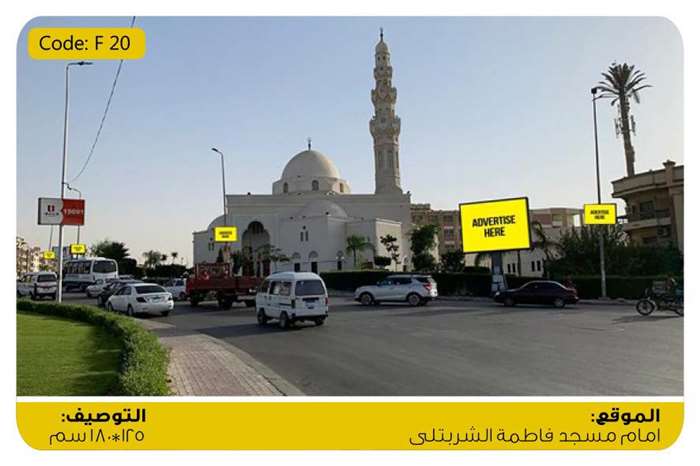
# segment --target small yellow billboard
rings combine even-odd
[[[87,250],[86,245],[84,244],[75,243],[70,245],[70,251],[72,255],[85,255]]]
[[[616,204],[612,203],[607,204],[584,204],[584,223],[589,225],[598,224],[615,224],[617,220]]]
[[[54,260],[56,255],[55,256],[55,252],[50,250],[45,250],[47,251],[43,251],[43,259],[48,260]]]
[[[237,235],[237,226],[225,226],[223,227],[215,227],[215,242],[235,242],[238,240]]]
[[[462,240],[463,252],[468,253],[489,252],[530,249],[531,245],[528,197],[465,203],[460,204],[460,219],[462,231]]]

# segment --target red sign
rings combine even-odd
[[[38,221],[39,225],[84,225],[85,201],[81,199],[39,198]]]
[[[63,218],[62,225],[84,225],[85,203],[84,199],[63,199],[63,205],[62,210]]]

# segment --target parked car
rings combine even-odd
[[[575,288],[568,288],[555,281],[536,280],[526,283],[520,287],[515,289],[509,289],[502,292],[497,292],[494,296],[494,300],[507,306],[514,306],[518,304],[544,304],[553,305],[558,308],[563,308],[567,304],[575,304],[579,299]]]
[[[105,307],[108,300],[116,291],[124,285],[138,283],[143,283],[139,280],[131,279],[122,280],[124,279],[118,279],[106,285],[103,289],[97,296],[97,305],[100,307]]]
[[[138,313],[157,313],[164,316],[168,315],[174,306],[172,294],[166,291],[162,286],[151,283],[134,283],[124,285],[120,287],[108,298],[106,306],[108,311],[125,312],[127,315],[132,316]]]
[[[98,278],[94,283],[90,285],[85,288],[86,296],[89,298],[93,298],[98,296],[104,289],[107,285],[117,280],[117,279],[110,278],[106,279]]]
[[[183,301],[187,299],[186,284],[186,279],[182,278],[176,278],[172,279],[165,283],[164,288],[173,295],[175,300]]]
[[[373,286],[363,286],[356,289],[354,295],[355,300],[366,306],[383,302],[406,302],[412,306],[416,306],[423,305],[432,300],[438,297],[437,283],[430,275],[417,275],[393,275],[387,277]]]
[[[53,272],[37,272],[33,273],[27,273],[22,278],[17,281],[17,297],[19,298],[28,296],[32,299],[40,299],[44,297],[48,297],[51,299],[56,299],[57,289],[57,275]]]
[[[277,319],[281,328],[288,328],[298,321],[312,321],[318,326],[323,324],[328,315],[328,296],[326,287],[321,277],[314,273],[306,272],[283,272],[270,275],[262,282],[255,297],[255,301],[258,323],[263,326],[271,319]]]

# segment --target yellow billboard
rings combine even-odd
[[[215,242],[235,242],[238,240],[237,235],[237,227],[233,226],[227,226],[223,227],[215,227]]]
[[[70,251],[72,255],[85,255],[87,249],[85,244],[81,244],[75,243],[70,245]]]
[[[468,253],[488,252],[530,249],[531,245],[528,199],[526,197],[459,204],[463,252]]]
[[[607,204],[584,204],[584,223],[589,225],[596,224],[615,224],[617,220],[616,204],[612,203]]]
[[[54,260],[56,255],[55,256],[55,252],[50,250],[45,250],[47,251],[43,251],[43,258],[46,260]]]

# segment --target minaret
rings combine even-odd
[[[400,132],[400,120],[395,113],[395,106],[397,95],[396,88],[392,87],[392,69],[389,50],[383,39],[383,30],[380,30],[380,40],[375,49],[375,65],[374,69],[375,87],[371,92],[371,97],[375,112],[370,122],[370,130],[374,143],[375,173],[375,193],[402,193],[400,181],[398,136]]]

